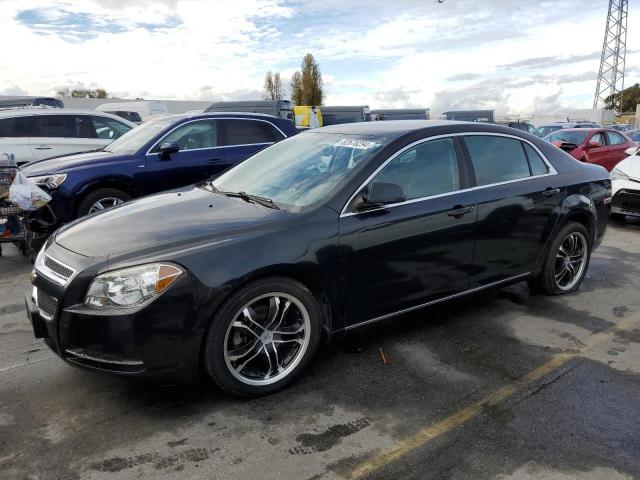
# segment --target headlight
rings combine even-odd
[[[130,308],[139,307],[151,302],[169,287],[183,272],[179,267],[167,264],[152,264],[142,266],[111,271],[97,276],[92,282],[85,299],[85,305],[100,308]]]
[[[60,186],[67,178],[67,174],[53,174],[49,175],[45,175],[41,176],[29,177],[31,181],[32,181],[38,185],[46,187],[53,190]]]
[[[617,168],[615,168],[611,171],[610,176],[612,180],[629,180],[629,179],[628,175],[627,175]]]

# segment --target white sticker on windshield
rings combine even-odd
[[[373,141],[366,140],[360,139],[352,139],[346,138],[348,139],[343,139],[337,142],[334,146],[344,147],[348,147],[356,149],[362,149],[364,150],[374,148],[380,146],[380,144]]]

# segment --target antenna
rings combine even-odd
[[[624,85],[628,6],[628,0],[610,0],[609,5],[604,40],[593,108],[597,109],[600,105],[611,107],[621,113],[622,100]]]

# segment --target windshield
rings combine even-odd
[[[160,133],[167,128],[176,122],[176,117],[167,117],[165,118],[147,122],[139,126],[134,128],[107,146],[105,150],[109,152],[121,154],[132,154],[136,152]]]
[[[541,126],[534,130],[533,134],[539,137],[544,137],[553,132],[557,130],[561,129],[561,126]]]
[[[561,142],[579,145],[584,141],[589,133],[588,131],[564,131],[560,130],[549,135],[546,139],[547,141],[552,142],[560,141]]]
[[[278,143],[256,154],[214,180],[212,184],[215,189],[226,192],[241,192],[270,199],[281,208],[298,211],[327,199],[336,188],[346,182],[376,153],[389,141],[389,137],[366,135],[353,135],[305,132]]]

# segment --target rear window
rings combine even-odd
[[[472,160],[478,186],[493,184],[523,178],[530,177],[529,165],[521,142],[517,139],[486,135],[484,136],[468,136],[464,139]]]
[[[10,118],[0,119],[0,137],[28,137],[32,136],[32,117],[14,117]]]
[[[547,165],[542,158],[538,153],[532,146],[527,143],[523,143],[529,163],[531,169],[531,173],[533,176],[546,174],[549,170]]]
[[[36,118],[38,137],[89,138],[96,138],[97,136],[91,120],[87,117],[72,115],[43,115]]]
[[[623,144],[625,143],[625,139],[620,134],[613,132],[607,132],[607,135],[609,139],[609,143],[612,145],[618,145]]]
[[[566,131],[561,130],[554,132],[548,136],[547,140],[551,142],[559,141],[564,143],[568,143],[572,144],[579,145],[584,142],[589,133],[588,131]]]
[[[274,143],[285,138],[271,123],[267,122],[252,120],[224,120],[226,131],[226,140],[225,145],[229,146],[238,145],[269,143]]]

